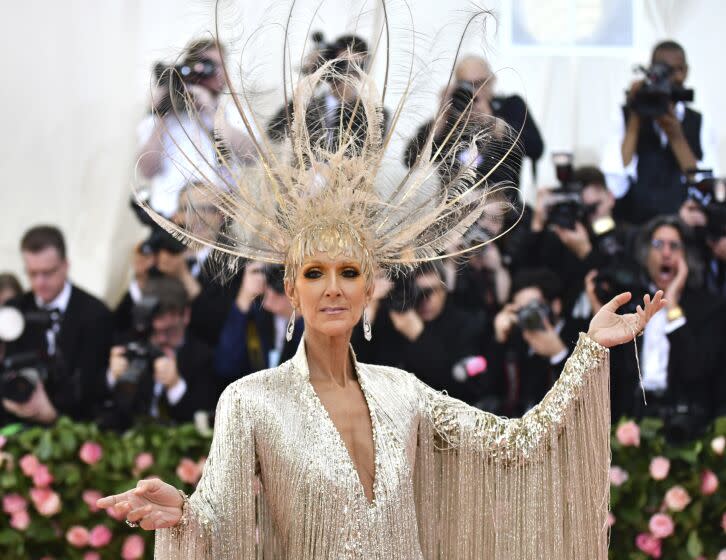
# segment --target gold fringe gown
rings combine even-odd
[[[355,363],[356,372],[371,414],[375,451],[374,501],[369,503],[343,441],[310,383],[304,342],[293,359],[275,368],[250,375],[230,385],[219,400],[211,451],[198,487],[190,499],[185,526],[157,531],[155,552],[158,559],[420,560],[424,559],[551,560],[606,560],[608,535],[606,520],[609,501],[608,473],[610,453],[609,358],[607,350],[582,334],[558,381],[539,405],[520,419],[505,419],[478,410],[426,386],[413,375],[395,368]]]

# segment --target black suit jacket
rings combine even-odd
[[[724,366],[726,362],[726,301],[701,290],[686,289],[680,301],[687,323],[668,335],[670,347],[667,375],[667,387],[664,402],[689,406],[696,422],[703,426],[707,425],[719,411],[726,412],[724,408]],[[613,415],[616,419],[623,415],[634,416],[648,416],[654,409],[643,407],[634,355],[632,346],[628,344],[611,349],[611,358]],[[642,337],[637,344],[642,348]]]
[[[491,412],[513,417],[518,417],[540,402],[561,374],[566,360],[572,352],[577,342],[580,332],[587,330],[587,324],[583,321],[571,319],[565,321],[559,335],[568,350],[567,355],[555,364],[551,363],[549,359],[532,353],[518,330],[513,331],[508,341],[502,345],[493,338],[487,353],[489,361],[489,371],[486,377],[486,393],[491,397],[489,401],[492,405]]]
[[[521,130],[520,143],[524,157],[529,157],[534,164],[542,155],[544,148],[543,140],[535,123],[523,99],[517,95],[506,97],[494,97],[491,104],[494,115],[503,120],[517,131]],[[415,135],[409,142],[404,154],[404,162],[409,168],[414,165],[434,125],[434,120],[430,120],[420,127]],[[520,177],[521,161],[512,154],[507,160],[507,165],[501,166],[491,174],[489,182],[494,184],[498,181],[509,180],[518,186]],[[505,145],[488,159],[483,162],[479,169],[484,174],[490,171],[500,158],[504,156],[509,146]],[[439,147],[451,128],[447,126],[439,139],[434,138],[434,149]],[[449,148],[445,144],[441,154],[446,154]]]
[[[164,390],[157,401],[161,414],[168,416],[159,420],[174,423],[190,422],[198,410],[211,411],[215,404],[216,382],[213,370],[213,351],[208,345],[188,333],[184,342],[176,353],[177,366],[180,376],[186,382],[187,388],[181,399],[175,404],[169,403]],[[132,425],[136,419],[150,416],[154,399],[153,363],[150,368],[142,374],[136,386],[120,383],[115,386],[104,419],[104,426],[117,429],[126,429]]]
[[[445,390],[452,396],[471,404],[477,403],[482,397],[481,385],[483,376],[469,378],[464,382],[457,381],[452,375],[452,367],[463,358],[481,355],[491,329],[491,324],[483,313],[470,312],[457,308],[451,301],[447,301],[439,317],[425,324],[423,332],[416,341],[410,341],[394,328],[387,308],[383,304],[378,311],[373,326],[373,339],[369,342],[363,339],[361,328],[355,328],[351,342],[358,358],[362,362],[398,367],[413,373],[428,385],[438,390]]]
[[[59,360],[57,369],[46,382],[46,389],[49,397],[59,414],[67,415],[76,420],[89,420],[106,393],[105,375],[112,339],[112,315],[104,303],[76,286],[72,286],[71,294],[67,309],[63,315],[58,340]],[[31,324],[17,341],[7,344],[6,355],[39,350],[47,352],[46,329]],[[31,291],[8,303],[24,312],[38,310]],[[5,413],[4,423],[15,420],[13,416]]]

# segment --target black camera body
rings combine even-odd
[[[553,190],[548,202],[546,226],[556,226],[574,231],[576,223],[584,221],[590,210],[583,204],[581,193],[583,185],[573,179],[572,153],[560,152],[552,155],[559,186]]]
[[[353,62],[344,58],[339,58],[339,54],[355,45],[358,49],[367,51],[367,46],[363,40],[355,36],[343,36],[332,42],[327,42],[324,33],[320,31],[314,31],[310,37],[314,51],[317,55],[314,60],[302,67],[303,74],[312,74],[325,64],[331,62],[329,70],[330,77],[349,74],[356,68]]]
[[[119,384],[129,384],[136,385],[144,373],[151,370],[154,361],[164,355],[159,349],[147,341],[133,341],[125,344],[125,356],[129,363],[128,367],[118,380]]]
[[[152,322],[159,309],[159,299],[153,296],[143,296],[140,301],[135,303],[131,313],[132,317],[133,339],[124,345],[125,356],[129,364],[127,369],[118,380],[119,385],[136,385],[144,373],[151,370],[154,360],[163,356],[163,352],[152,344],[149,339],[152,328]]]
[[[412,275],[404,275],[400,274],[393,279],[393,285],[386,299],[389,310],[401,313],[409,311],[416,308],[424,299],[430,295],[432,289],[422,289],[416,284],[415,279]]]
[[[156,111],[162,116],[167,114],[173,110],[179,112],[185,110],[185,93],[187,85],[197,84],[215,75],[217,71],[217,64],[212,60],[205,58],[196,59],[190,57],[175,65],[169,65],[160,61],[153,64],[153,72],[157,85],[169,89],[169,93],[157,106]]]
[[[57,354],[50,355],[48,347],[40,343],[36,349],[19,352],[4,357],[0,362],[0,397],[18,403],[24,403],[29,400],[39,382],[46,382],[55,371],[59,361]],[[61,320],[61,314],[57,311],[36,310],[23,312],[10,308],[5,308],[6,313],[3,320],[8,320],[9,311],[13,310],[17,324],[16,336],[6,340],[15,340],[23,334],[27,325],[32,324],[41,329],[53,329],[57,334]],[[45,335],[41,338],[45,343]]]
[[[538,300],[533,300],[516,311],[517,323],[521,330],[534,331],[545,330],[545,320],[552,322],[552,312],[548,305]]]
[[[642,86],[628,102],[628,107],[640,116],[648,118],[656,118],[668,112],[671,103],[681,102],[692,102],[694,98],[694,90],[676,86],[671,81],[672,68],[667,64],[660,62],[652,64],[648,69],[640,65],[636,70],[644,74],[644,82]]]
[[[24,403],[29,400],[39,382],[45,382],[48,377],[48,367],[40,352],[24,352],[5,358],[0,364],[0,397],[16,403]]]
[[[473,83],[468,81],[458,81],[451,95],[451,106],[456,113],[461,114],[470,109],[476,99],[477,89]]]

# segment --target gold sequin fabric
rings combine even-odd
[[[156,531],[156,559],[380,559],[423,560],[444,558],[461,560],[606,559],[609,449],[608,351],[582,334],[558,381],[541,403],[520,419],[505,419],[477,410],[424,385],[411,374],[394,368],[356,363],[356,371],[371,414],[375,454],[374,501],[369,503],[342,439],[310,384],[304,342],[293,359],[278,367],[251,375],[228,387],[219,402],[211,451],[198,487],[189,502],[187,523],[182,527]]]

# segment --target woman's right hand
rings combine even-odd
[[[108,496],[98,500],[97,505],[104,509],[114,507],[116,511],[126,516],[127,522],[136,523],[143,529],[150,530],[173,527],[179,523],[183,513],[184,498],[176,488],[158,479],[139,480],[136,488],[117,495]]]

